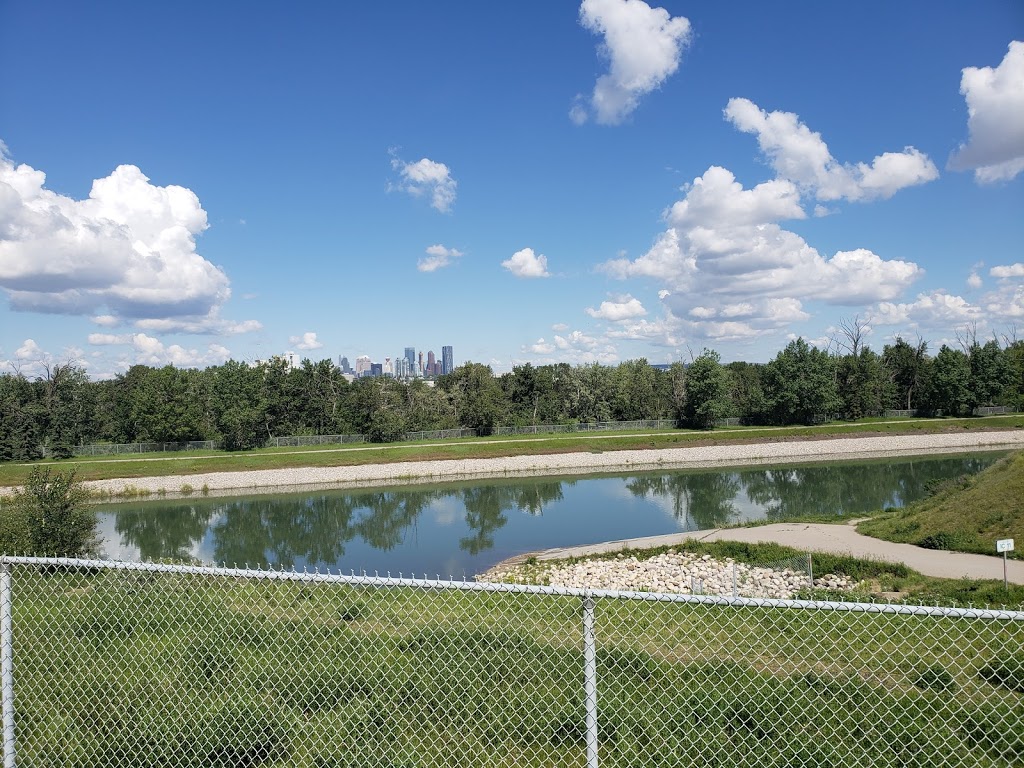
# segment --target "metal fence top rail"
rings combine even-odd
[[[417,578],[356,574],[332,574],[318,572],[227,567],[55,557],[33,557],[0,555],[0,571],[7,577],[11,565],[74,569],[176,574],[244,579],[373,587],[400,587],[428,590],[447,590],[629,600],[652,602],[726,606],[741,608],[778,608],[950,618],[961,618],[1024,622],[1024,611],[893,604],[727,597],[610,590],[595,590],[550,586]]]

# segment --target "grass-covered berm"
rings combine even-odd
[[[17,765],[22,766],[301,766],[305,768],[395,768],[401,766],[580,766],[586,763],[581,598],[402,586],[388,587],[130,571],[81,571],[13,565],[12,574]],[[1024,621],[743,605],[719,605],[598,598],[595,609],[601,766],[811,767],[1008,766],[1024,761]]]
[[[1016,452],[977,475],[951,479],[934,489],[929,497],[900,510],[887,510],[882,514],[859,524],[858,531],[867,535],[892,541],[911,543],[925,548],[989,554],[993,554],[996,540],[1014,538],[1016,548],[1009,556],[1020,558],[1024,549],[1024,452]]]

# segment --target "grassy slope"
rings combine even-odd
[[[181,454],[154,454],[126,457],[83,457],[50,463],[58,467],[77,466],[80,480],[150,477],[297,467],[337,466],[444,459],[483,458],[521,455],[665,448],[726,443],[735,441],[752,442],[833,437],[928,433],[973,430],[1024,428],[1024,413],[1011,416],[964,419],[904,419],[885,422],[835,423],[816,427],[742,428],[719,429],[713,432],[678,430],[644,433],[587,433],[541,436],[524,436],[381,445],[327,446],[312,448],[277,448],[230,454],[219,452],[192,452]],[[32,464],[0,463],[0,486],[21,485],[31,470]]]
[[[16,570],[18,764],[136,766],[184,765],[319,768],[403,768],[422,765],[543,767],[585,764],[579,599],[182,577],[165,575],[58,573]],[[719,607],[599,600],[596,611],[601,765],[727,768],[859,767],[926,768],[937,765],[1006,766],[1024,760],[1023,624],[751,607]]]
[[[901,510],[888,512],[860,524],[857,530],[863,534],[891,541],[911,543],[932,548],[994,555],[994,542],[998,539],[1013,538],[1024,548],[1024,453],[1017,453],[1003,460],[976,476],[955,480],[936,494]]]

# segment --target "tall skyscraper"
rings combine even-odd
[[[356,358],[355,373],[356,377],[362,377],[368,375],[371,369],[371,359],[367,356],[360,356]]]
[[[406,347],[404,350],[404,357],[408,362],[410,371],[414,371],[416,366],[416,352],[414,347]]]
[[[341,356],[339,360],[339,366],[343,374],[344,373],[351,373],[350,363],[347,357]]]
[[[452,373],[454,369],[453,354],[453,350],[452,346],[442,346],[442,374],[445,375]]]
[[[418,355],[418,372],[421,376],[424,374],[423,357],[422,349]]]
[[[435,353],[430,349],[427,356],[426,374],[433,377],[438,375]]]

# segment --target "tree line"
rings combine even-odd
[[[739,362],[723,364],[717,351],[706,349],[688,363],[658,369],[641,358],[616,365],[522,364],[497,377],[489,366],[468,362],[436,380],[434,387],[421,380],[406,382],[384,377],[347,380],[331,360],[305,361],[293,367],[280,357],[253,365],[233,360],[201,370],[136,365],[110,380],[93,381],[75,364],[53,364],[32,380],[18,373],[0,374],[0,461],[40,458],[44,446],[55,456],[71,456],[74,446],[93,443],[176,442],[217,439],[227,451],[260,447],[273,437],[306,434],[362,434],[375,443],[393,441],[412,431],[469,428],[484,436],[496,427],[673,418],[682,426],[711,429],[720,418],[737,417],[752,425],[810,424],[821,417],[855,419],[893,409],[912,409],[925,414],[968,415],[978,406],[1001,405],[1024,409],[1024,341],[963,339],[959,349],[945,344],[932,356],[925,341],[898,338],[879,353],[863,342],[863,325],[848,323],[833,350],[820,350],[798,337],[766,364]]]

